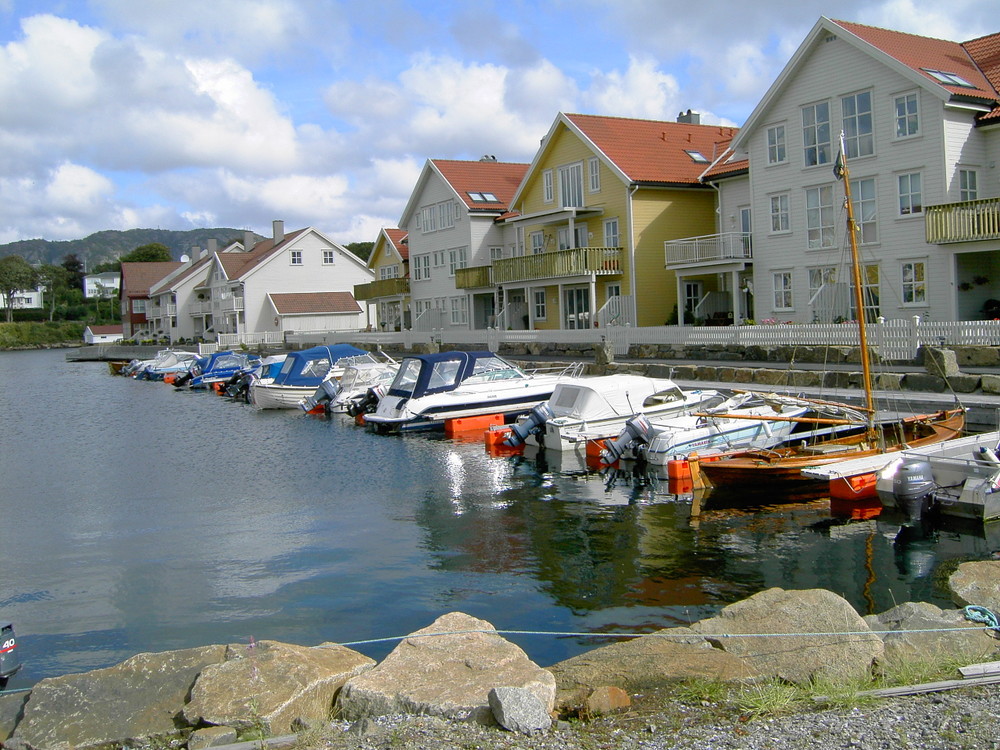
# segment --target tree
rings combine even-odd
[[[76,254],[69,254],[64,257],[61,265],[69,273],[68,283],[71,288],[83,289],[83,276],[85,275],[84,264]]]
[[[354,242],[346,244],[344,247],[363,260],[367,261],[371,254],[375,242],[368,241],[370,242]]]
[[[120,262],[168,262],[173,260],[170,249],[161,243],[152,243],[136,247],[134,250],[120,257]]]
[[[36,271],[22,256],[12,255],[0,258],[0,293],[4,296],[6,303],[6,320],[9,324],[13,320],[14,295],[20,291],[28,291],[36,288],[38,281],[38,275]]]
[[[44,285],[49,304],[49,317],[50,323],[54,318],[57,294],[58,291],[68,289],[69,285],[70,272],[64,267],[59,265],[43,264],[38,271],[38,276],[40,283]]]

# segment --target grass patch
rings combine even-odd
[[[789,714],[804,710],[809,706],[807,691],[799,687],[773,679],[760,683],[744,686],[735,692],[732,699],[740,711],[751,719]]]

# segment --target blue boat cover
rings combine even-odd
[[[275,376],[273,383],[277,385],[300,386],[318,386],[326,377],[331,367],[343,358],[364,355],[366,351],[348,344],[337,344],[328,346],[320,346],[289,353],[285,360],[280,372]]]
[[[408,356],[404,358],[389,391],[392,396],[416,398],[425,395],[453,390],[464,381],[473,375],[492,370],[510,370],[512,375],[516,375],[519,370],[496,354],[488,351],[451,351],[434,354]]]

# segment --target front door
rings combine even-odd
[[[590,328],[590,296],[588,287],[567,288],[564,292],[564,328],[571,329]]]

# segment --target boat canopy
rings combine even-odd
[[[247,365],[248,358],[245,354],[232,351],[214,352],[209,357],[207,364],[202,369],[202,374],[210,375],[214,372],[229,370],[239,370]]]
[[[417,355],[404,358],[389,391],[391,395],[403,398],[418,398],[425,395],[454,390],[461,384],[473,380],[489,381],[494,380],[527,377],[521,369],[489,351],[475,351],[471,352],[452,351],[435,354]]]
[[[330,370],[340,359],[366,354],[363,350],[348,344],[336,344],[328,346],[318,346],[288,354],[280,371],[275,377],[273,383],[277,385],[296,386],[318,386],[327,376]]]
[[[649,406],[684,401],[685,395],[678,385],[668,379],[653,379],[637,375],[620,374],[591,377],[558,383],[548,403],[555,417],[561,417],[584,420],[598,420],[632,415]]]

